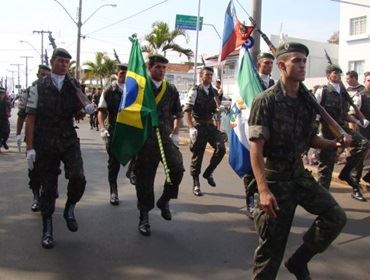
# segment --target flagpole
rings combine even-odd
[[[172,185],[172,183],[170,177],[170,171],[168,167],[167,162],[164,151],[163,144],[161,137],[160,132],[158,127],[156,127],[156,133],[161,157],[164,168],[165,175],[166,181],[168,184]]]
[[[196,82],[197,66],[198,46],[199,33],[200,25],[200,12],[201,0],[199,0],[198,3],[198,13],[197,17],[196,34],[196,46],[195,51],[194,66],[194,70],[193,83],[195,86]]]

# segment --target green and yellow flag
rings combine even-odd
[[[126,79],[126,91],[122,96],[112,141],[112,152],[121,163],[125,164],[130,161],[133,156],[137,153],[144,144],[148,137],[152,132],[152,128],[158,125],[157,108],[153,91],[142,54],[139,42],[137,38],[129,38],[132,42],[132,46],[130,54],[127,74]]]

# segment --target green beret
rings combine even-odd
[[[4,87],[0,87],[0,93],[6,93],[6,91]]]
[[[52,60],[56,58],[57,56],[69,59],[73,58],[72,57],[68,52],[68,51],[63,48],[55,48],[54,50],[51,58]]]
[[[149,61],[150,64],[161,63],[167,64],[169,62],[167,58],[162,55],[158,54],[153,54],[155,55],[152,55],[148,57]]]
[[[259,55],[258,53],[257,60],[259,60],[263,58],[268,58],[274,60],[275,58],[271,53],[265,52],[261,52]]]
[[[305,56],[308,56],[309,52],[308,48],[304,45],[300,43],[292,42],[288,42],[290,43],[285,43],[279,46],[276,51],[276,57],[277,57],[284,54],[292,52],[299,52],[305,54]]]
[[[39,70],[44,70],[51,71],[51,69],[46,65],[40,64],[38,67]]]
[[[334,64],[329,64],[326,68],[326,73],[330,73],[334,71],[336,71],[340,73],[342,73],[342,71],[340,67],[338,65]]]
[[[128,68],[127,64],[118,64],[117,67],[117,71],[124,71],[128,69]]]

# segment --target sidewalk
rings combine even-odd
[[[335,164],[334,169],[332,176],[332,181],[340,184],[343,186],[349,187],[346,183],[338,178],[340,172],[344,165],[343,163],[338,163],[340,164]],[[189,145],[190,141],[188,133],[188,129],[185,127],[180,128],[179,139],[180,144],[185,146]],[[317,165],[313,165],[305,164],[305,167],[312,172],[313,176],[317,179]],[[361,181],[361,186],[363,191],[370,191],[370,185],[363,181]],[[367,170],[369,170],[370,168],[370,159],[365,160],[365,165],[363,174],[366,174]],[[228,141],[226,144],[226,156],[228,156],[229,148]],[[211,150],[212,148],[208,145],[207,144],[207,149]]]

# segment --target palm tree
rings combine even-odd
[[[187,57],[189,61],[193,56],[193,51],[190,49],[186,49],[182,47],[174,42],[177,37],[182,36],[188,41],[188,37],[186,31],[181,29],[177,29],[170,31],[167,23],[159,21],[157,21],[152,24],[152,30],[149,34],[145,36],[145,40],[149,44],[142,46],[142,51],[147,53],[150,55],[156,53],[162,53],[165,57],[168,50],[178,52],[181,56],[183,53]]]
[[[103,86],[103,80],[109,78],[111,74],[112,74],[116,71],[117,63],[115,60],[110,59],[108,55],[106,53],[102,52],[97,52],[95,56],[95,62],[91,61],[86,61],[83,65],[87,65],[86,78],[89,79],[94,79],[94,78],[99,80],[101,86]]]

